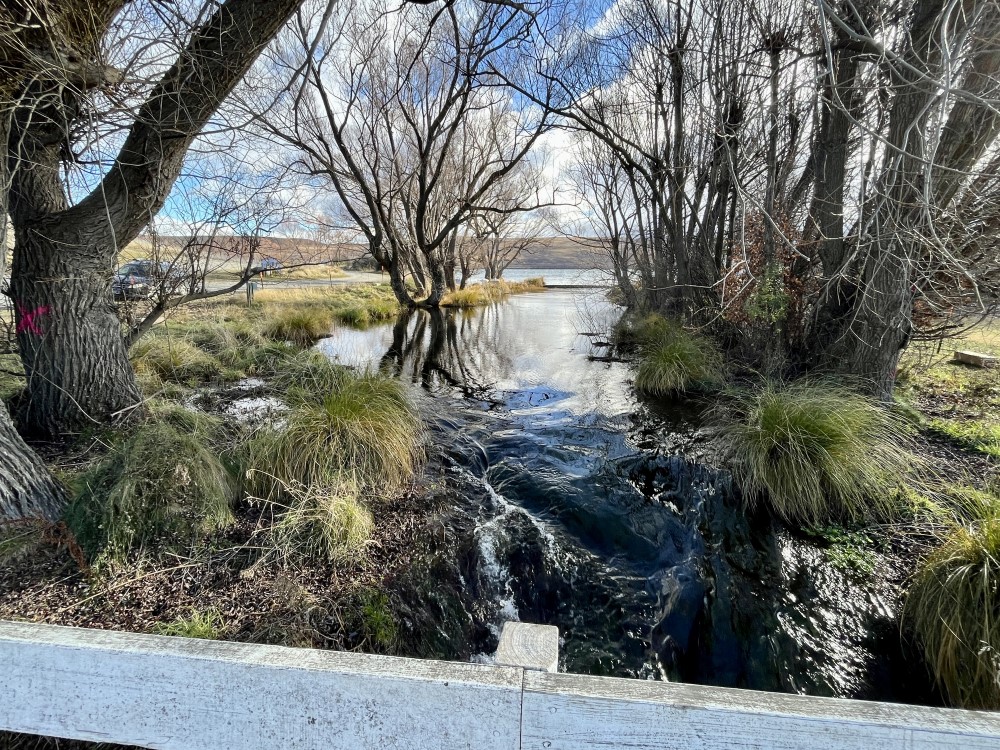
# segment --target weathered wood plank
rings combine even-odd
[[[514,750],[518,749],[522,670],[509,668],[153,636],[0,622],[0,729],[76,739],[109,741],[165,750],[232,750],[396,748],[464,750]]]
[[[983,368],[996,366],[1000,362],[1000,358],[995,356],[971,351],[962,351],[956,350],[953,354],[953,361],[978,367]]]
[[[733,749],[802,750],[983,750],[1000,748],[1000,714],[949,710],[631,680],[586,677],[515,668],[391,658],[368,655],[228,643],[0,622],[0,729],[173,750],[407,748],[510,750],[521,747],[554,750],[729,750]],[[547,642],[540,651],[550,658],[553,629],[522,639],[528,643]],[[522,637],[508,636],[516,648]]]
[[[601,678],[525,671],[522,725],[522,749],[587,750],[618,748],[625,750],[725,750],[758,748],[762,750],[908,750],[938,748],[960,750],[996,750],[1000,745],[1000,714],[950,710],[643,681]]]
[[[559,633],[558,627],[517,622],[507,622],[503,624],[495,659],[497,664],[541,671],[554,672],[558,670]]]

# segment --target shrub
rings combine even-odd
[[[157,549],[178,547],[231,521],[230,505],[234,494],[231,477],[212,446],[204,423],[178,427],[171,419],[143,424],[123,443],[114,449],[96,466],[81,478],[81,489],[67,511],[67,522],[80,544],[91,557],[103,551],[112,557],[121,557],[130,550],[155,543]]]
[[[310,346],[330,332],[333,321],[333,314],[328,310],[316,305],[303,305],[292,308],[280,308],[271,313],[264,324],[263,333],[270,338],[279,341],[289,341],[299,346]]]
[[[189,617],[179,617],[168,623],[159,623],[154,627],[153,632],[159,635],[201,639],[217,640],[222,637],[224,630],[224,624],[221,614],[216,610],[209,610],[201,611],[193,610]]]
[[[352,480],[344,477],[336,481],[330,481],[324,486],[284,485],[282,495],[283,503],[271,502],[277,521],[272,528],[272,534],[276,547],[287,557],[310,559],[321,558],[335,563],[360,556],[370,541],[374,525],[372,515],[360,501],[358,485]]]
[[[773,510],[786,521],[818,524],[833,519],[859,519],[890,516],[897,508],[902,479],[911,471],[917,460],[905,444],[906,423],[879,405],[845,386],[826,381],[801,380],[788,384],[768,382],[758,389],[734,392],[709,414],[724,455],[751,505],[766,495]]]
[[[974,510],[978,517],[956,523],[941,545],[923,561],[907,594],[903,620],[911,627],[919,642],[932,673],[951,703],[961,707],[1000,710],[1000,549],[1000,498],[994,497]]]
[[[156,377],[164,381],[181,382],[210,380],[221,373],[220,363],[212,356],[199,348],[185,338],[168,334],[151,333],[135,342],[130,351],[130,356],[137,374],[142,378]]]
[[[358,372],[332,364],[318,354],[289,360],[287,371],[277,378],[277,384],[285,389],[285,398],[290,408],[284,427],[263,428],[248,444],[248,462],[264,485],[256,484],[255,490],[271,500],[282,493],[282,486],[297,482],[307,486],[336,487],[346,473],[352,475],[361,487],[391,492],[412,478],[420,456],[420,424],[398,381],[378,373]]]

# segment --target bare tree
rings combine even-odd
[[[298,149],[307,173],[325,176],[366,240],[375,259],[389,270],[397,298],[408,306],[419,302],[403,283],[408,275],[427,296],[418,304],[434,307],[454,284],[453,257],[459,228],[475,213],[488,209],[490,190],[512,176],[549,123],[544,110],[518,108],[493,71],[499,52],[527,36],[532,18],[519,8],[498,4],[461,3],[435,7],[408,6],[395,10],[379,3],[362,10],[331,4],[317,17],[299,17],[295,44],[282,48],[276,62],[298,75],[296,86],[265,119],[267,131]]]
[[[997,255],[991,238],[971,229],[993,227],[998,132],[998,5],[988,0],[823,2],[814,7],[781,0],[688,0],[667,6],[645,0],[629,0],[615,5],[587,32],[565,25],[536,60],[549,104],[564,126],[580,133],[583,157],[575,172],[578,191],[595,223],[593,239],[606,247],[620,287],[631,304],[668,310],[705,323],[727,322],[765,345],[748,348],[778,369],[832,371],[860,379],[875,394],[890,393],[899,352],[913,336],[941,335],[971,313],[983,314],[996,304]],[[531,85],[520,84],[521,94],[543,104]]]

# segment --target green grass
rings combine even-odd
[[[962,333],[959,338],[941,343],[918,341],[907,348],[901,359],[896,391],[897,399],[919,414],[919,423],[926,429],[949,438],[962,447],[995,458],[1000,457],[1000,375],[996,369],[973,367],[951,361],[953,349],[966,349],[1000,356],[1000,319],[993,319]]]
[[[808,535],[821,540],[825,543],[823,551],[827,562],[834,568],[846,574],[864,577],[874,575],[877,558],[874,549],[879,542],[868,531],[860,529],[849,529],[836,524],[820,527],[806,527],[805,531]]]
[[[212,443],[209,423],[194,415],[186,424],[177,413],[182,407],[171,407],[173,414],[161,412],[159,421],[151,421],[138,426],[129,437],[109,452],[104,459],[78,480],[79,490],[67,511],[67,523],[80,544],[91,559],[103,553],[112,558],[120,558],[136,548],[155,552],[171,549],[186,550],[201,536],[232,521],[230,505],[235,496],[232,479]]]
[[[928,427],[933,431],[946,436],[965,448],[1000,460],[1000,423],[989,423],[968,419],[959,420],[945,419],[934,419],[929,421]]]
[[[168,623],[159,623],[154,627],[153,632],[158,635],[211,640],[217,640],[223,637],[225,628],[222,616],[217,610],[198,611],[194,609],[188,617],[179,617]]]
[[[720,447],[751,506],[766,498],[773,512],[790,523],[817,525],[833,520],[852,520],[888,518],[898,513],[902,483],[919,462],[907,446],[905,422],[870,399],[842,385],[822,380],[802,380],[786,384],[766,381],[760,388],[735,391],[708,414]]]
[[[673,396],[695,388],[704,388],[724,382],[724,361],[721,353],[713,341],[687,330],[679,324],[656,314],[641,316],[625,315],[616,326],[613,337],[620,343],[638,344],[640,353],[635,381],[637,391],[660,397]]]
[[[375,520],[359,498],[359,488],[353,480],[346,477],[337,482],[328,482],[327,486],[285,485],[281,502],[272,501],[271,508],[277,519],[271,530],[275,545],[284,557],[309,560],[320,559],[336,563],[355,560],[363,555],[371,539]]]
[[[363,589],[356,597],[360,618],[360,629],[367,644],[373,646],[382,651],[391,651],[399,641],[399,630],[396,616],[386,593],[377,589]]]
[[[922,563],[907,594],[904,611],[904,621],[912,630],[922,648],[926,660],[937,682],[953,705],[968,708],[1000,710],[1000,535],[1000,498],[993,492],[971,491],[957,509],[956,518],[940,544]]]
[[[255,469],[264,482],[253,489],[267,498],[280,496],[283,486],[298,483],[306,486],[335,487],[349,474],[365,492],[371,487],[383,494],[397,490],[412,478],[421,456],[421,431],[418,416],[406,398],[401,384],[393,378],[375,372],[358,372],[332,364],[321,355],[310,353],[289,361],[276,379],[290,408],[283,427],[269,427],[258,432],[247,444],[247,465]]]

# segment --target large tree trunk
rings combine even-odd
[[[64,437],[129,414],[142,400],[127,353],[121,326],[110,296],[110,275],[112,262],[106,250],[98,255],[62,252],[65,246],[39,232],[21,227],[17,233],[17,251],[11,285],[16,314],[18,343],[27,378],[28,394],[21,419],[30,431],[49,436]]]
[[[421,306],[432,308],[438,308],[442,300],[449,290],[449,285],[444,260],[440,251],[436,250],[425,255],[431,282],[431,287],[429,296],[421,302]]]
[[[5,406],[0,402],[0,522],[25,518],[38,518],[54,521],[58,519],[66,498],[62,488],[36,454],[28,447],[14,428]],[[7,160],[0,159],[0,281],[6,277],[8,193],[9,179]],[[0,143],[6,143],[7,121],[4,117],[0,122]]]
[[[27,432],[53,438],[65,438],[91,426],[107,423],[139,404],[141,397],[127,354],[122,331],[110,294],[112,268],[117,254],[104,215],[77,212],[74,222],[64,218],[70,209],[61,178],[61,147],[51,126],[17,131],[19,159],[14,166],[10,195],[10,209],[15,231],[15,249],[10,288],[19,350],[27,379],[27,394],[20,419]]]

